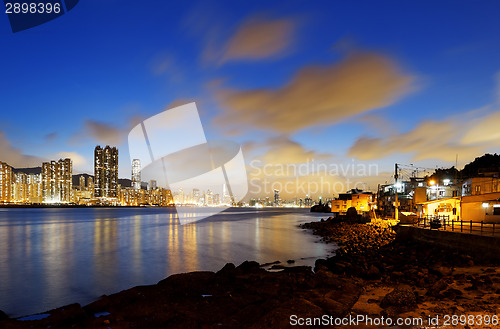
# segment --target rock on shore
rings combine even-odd
[[[0,328],[217,328],[281,328],[290,327],[290,316],[294,314],[303,318],[329,315],[337,318],[360,314],[375,317],[426,317],[436,315],[465,315],[472,314],[491,315],[500,313],[500,269],[497,263],[481,263],[471,256],[458,251],[435,247],[431,245],[396,239],[390,227],[382,223],[374,225],[340,223],[331,221],[324,221],[302,225],[323,237],[325,241],[338,243],[341,248],[335,257],[316,260],[314,272],[306,266],[286,267],[275,262],[261,265],[255,262],[245,262],[237,267],[229,263],[217,272],[196,272],[172,275],[155,285],[135,287],[100,299],[84,307],[74,304],[22,319],[0,319]],[[263,267],[272,265],[281,272],[267,272]]]
[[[305,229],[312,229],[314,234],[321,236],[324,241],[337,243],[340,248],[336,254],[343,254],[347,253],[351,254],[377,250],[381,247],[392,242],[396,235],[392,229],[388,225],[382,224],[364,224],[340,222],[336,222],[332,219],[324,221],[307,223],[300,226]]]
[[[84,307],[74,304],[47,312],[50,316],[43,319],[30,321],[6,320],[0,322],[1,328],[139,328],[279,328],[289,327],[291,314],[295,314],[301,317],[319,317],[325,314],[340,317],[346,315],[357,300],[362,291],[359,280],[343,278],[328,271],[312,272],[310,267],[301,266],[285,268],[282,272],[269,272],[264,270],[255,262],[245,262],[237,267],[230,263],[217,272],[196,272],[172,275],[155,285],[135,287],[100,299]]]
[[[351,309],[351,313],[366,314],[377,316],[411,316],[415,317],[433,315],[459,315],[474,313],[489,315],[500,314],[500,269],[497,262],[476,259],[472,256],[456,250],[437,247],[431,244],[420,243],[410,240],[396,239],[389,226],[340,223],[327,220],[303,225],[303,227],[313,229],[314,233],[322,236],[325,241],[338,241],[341,249],[335,257],[317,260],[315,270],[329,271],[345,278],[359,278],[364,280],[364,291],[359,300]]]

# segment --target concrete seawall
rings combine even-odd
[[[488,236],[484,236],[454,232],[435,230],[426,229],[409,226],[398,226],[393,227],[397,233],[397,239],[411,239],[419,242],[433,244],[445,248],[455,250],[460,250],[468,253],[473,254],[481,259],[488,260],[500,260],[500,238]]]

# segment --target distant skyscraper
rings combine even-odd
[[[94,158],[94,196],[97,197],[116,198],[118,195],[117,191],[118,185],[118,149],[115,147],[111,147],[107,145],[103,150],[99,145],[95,147]]]
[[[214,194],[213,199],[213,205],[216,205],[217,206],[221,204],[220,195],[221,194],[216,193],[218,194]]]
[[[0,162],[0,202],[11,202],[12,182],[12,167],[7,164],[3,162]]]
[[[60,174],[59,172],[60,180],[61,202],[72,202],[72,160],[68,158],[65,159],[59,160],[59,166]]]
[[[223,184],[222,202],[223,204],[230,205],[231,203],[231,197],[230,195],[226,184]]]
[[[132,164],[132,187],[135,189],[140,189],[141,187],[141,164],[140,159],[133,159]]]
[[[60,202],[67,203],[72,201],[72,163],[71,159],[67,158],[65,159],[61,159],[57,161],[46,162],[42,163],[42,197],[44,203],[58,203]]]
[[[86,189],[85,176],[81,175],[79,179],[79,187],[80,191],[85,191]]]
[[[205,197],[205,205],[210,206],[214,205],[213,204],[213,193],[209,188],[206,192]]]
[[[148,190],[156,190],[157,188],[157,181],[155,180],[150,180],[148,186]]]
[[[196,188],[194,188],[192,193],[193,197],[193,203],[196,204],[200,204],[200,190]]]
[[[307,207],[311,207],[313,204],[313,200],[308,196],[310,195],[306,195],[306,197],[304,201],[305,206]]]
[[[94,190],[95,192],[93,179],[92,177],[88,177],[87,184],[87,190],[90,191],[91,195],[92,198],[94,195]]]
[[[280,191],[276,189],[274,191],[274,204],[275,206],[279,206],[280,202]]]
[[[182,188],[179,189],[178,199],[180,204],[184,204],[185,202],[185,194]]]

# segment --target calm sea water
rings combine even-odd
[[[246,260],[255,260],[261,263],[294,259],[297,265],[313,265],[315,259],[327,256],[332,250],[332,246],[320,243],[317,237],[297,227],[298,224],[319,219],[319,215],[311,214],[306,210],[234,208],[192,224],[177,225],[175,210],[162,208],[40,208],[10,209],[0,208],[0,309],[12,317],[41,312],[75,302],[86,305],[104,294],[110,294],[138,285],[154,284],[171,274],[200,270],[217,271],[229,261],[237,265]]]

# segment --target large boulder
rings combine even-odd
[[[349,222],[353,223],[358,221],[358,215],[357,211],[355,207],[351,207],[347,209],[346,216],[346,220]]]
[[[417,300],[415,292],[408,286],[404,285],[400,285],[384,297],[379,305],[383,308],[387,308],[392,307],[399,311],[399,312],[403,312],[411,310],[415,308],[417,304]]]
[[[437,298],[441,297],[441,294],[440,293],[448,288],[449,286],[445,279],[441,279],[436,282],[427,290],[426,295]]]

